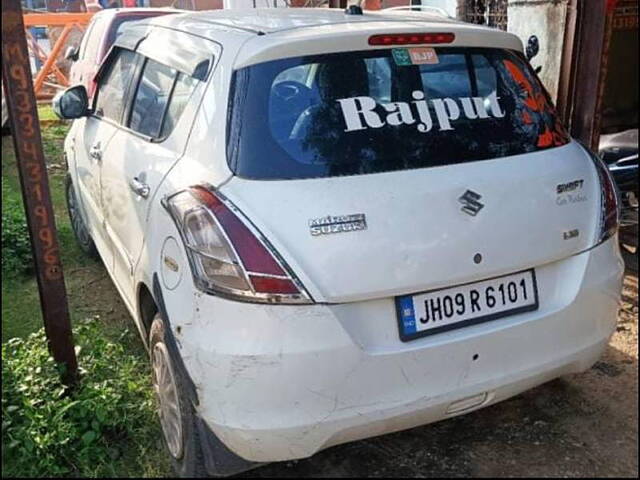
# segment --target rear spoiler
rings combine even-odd
[[[454,18],[447,13],[443,8],[433,6],[415,5],[407,5],[405,6],[398,6],[381,9],[382,12],[387,12],[400,11],[404,12],[409,11],[413,11],[420,12],[425,11],[425,13],[435,13],[446,18]]]

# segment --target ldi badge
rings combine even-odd
[[[330,215],[323,217],[309,220],[310,234],[314,236],[337,233],[364,230],[367,228],[365,214],[352,214],[348,215],[342,215],[334,216]]]

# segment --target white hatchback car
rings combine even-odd
[[[149,347],[165,440],[180,475],[235,473],[260,463],[308,457],[329,446],[425,424],[484,407],[559,376],[588,369],[602,353],[615,326],[623,269],[616,239],[618,212],[616,190],[602,162],[566,134],[544,89],[522,53],[522,43],[515,35],[418,12],[363,13],[354,7],[349,13],[327,9],[282,9],[215,11],[166,16],[132,24],[119,38],[99,71],[97,93],[90,106],[83,86],[72,87],[56,99],[55,108],[63,118],[77,118],[64,144],[69,167],[68,204],[77,239],[88,253],[97,250]]]

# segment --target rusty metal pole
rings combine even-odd
[[[77,380],[77,362],[75,354],[56,229],[46,168],[25,34],[20,0],[3,0],[2,19],[2,76],[20,179],[35,266],[45,330],[47,336],[49,349],[55,361],[64,366],[62,380],[69,386]]]
[[[603,45],[599,76],[597,99],[591,144],[592,150],[597,152],[599,147],[602,118],[602,103],[604,95],[608,69],[609,53],[613,29],[614,11],[617,0],[607,0],[607,6],[605,14],[605,21]]]
[[[341,8],[343,9],[347,7],[347,0],[329,0],[329,7],[332,8]]]
[[[557,95],[556,106],[557,111],[565,125],[569,128],[571,119],[572,106],[574,102],[576,58],[578,51],[577,31],[579,26],[577,18],[578,16],[578,0],[569,0],[567,6],[563,44]]]
[[[608,13],[605,0],[570,0],[568,7],[563,54],[558,93],[558,109],[573,137],[579,139],[596,151],[599,135],[599,123],[602,93],[607,61],[611,17]]]

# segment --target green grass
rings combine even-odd
[[[55,114],[52,109],[49,105],[38,105],[38,116],[41,121],[59,121],[58,117]]]
[[[101,264],[86,257],[76,244],[67,215],[64,194],[65,165],[62,150],[62,143],[69,127],[62,125],[56,125],[42,129],[43,147],[48,168],[50,187],[61,251],[63,265],[68,273],[68,287],[73,287],[80,278],[74,278],[73,272],[84,268],[86,274],[92,273],[101,275],[105,273]],[[23,337],[33,332],[42,325],[37,287],[35,277],[4,277],[2,284],[2,334],[3,342],[13,337]],[[11,137],[2,137],[2,175],[3,179],[2,200],[3,205],[14,202],[22,205],[22,200],[19,177]],[[69,291],[71,303],[75,300],[74,291]],[[85,312],[81,308],[71,313],[79,313],[81,317]]]
[[[73,325],[90,317],[100,325],[100,332],[105,338],[123,345],[126,355],[134,355],[147,362],[147,355],[131,318],[101,262],[88,258],[75,243],[65,204],[64,185],[66,169],[62,148],[68,125],[56,123],[49,123],[42,127],[43,147],[47,163],[51,193],[57,227],[71,319]],[[2,343],[14,337],[25,338],[42,327],[39,298],[35,276],[4,276],[2,284]],[[157,420],[153,424],[132,426],[139,431],[134,436],[136,443],[124,440],[115,447],[124,454],[113,462],[112,476],[167,476],[171,474],[168,458],[159,441],[161,434]],[[3,206],[8,202],[22,202],[19,178],[11,136],[2,137],[2,169],[3,185],[2,194]],[[52,115],[50,108],[40,106],[40,118],[49,119]],[[77,472],[78,476],[91,475],[87,470]]]

